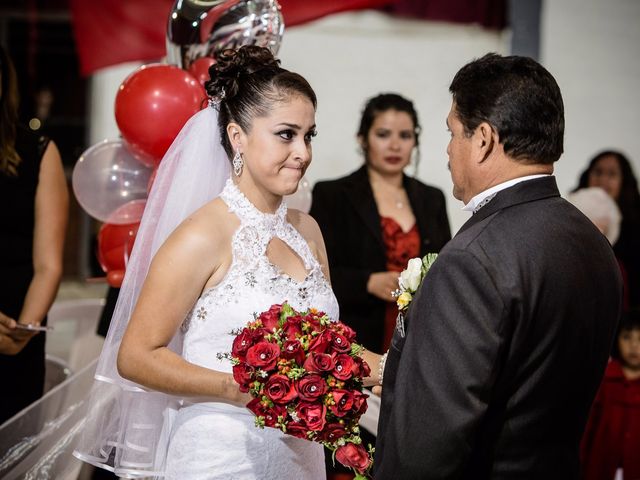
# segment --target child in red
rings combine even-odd
[[[618,469],[622,469],[624,480],[640,480],[640,311],[630,311],[623,316],[611,360],[607,367],[604,378],[592,407],[591,414],[581,444],[582,478],[586,480],[613,480]]]

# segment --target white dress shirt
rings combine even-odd
[[[550,176],[550,174],[535,174],[512,179],[489,188],[473,197],[467,204],[462,207],[462,210],[475,213],[492,199],[499,192],[510,187],[522,182],[543,177]]]

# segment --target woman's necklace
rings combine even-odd
[[[394,187],[386,185],[382,186],[383,182],[377,183],[375,190],[378,192],[378,195],[386,196],[388,200],[393,200],[388,203],[391,203],[399,210],[404,208],[406,204],[406,195],[405,191],[403,187]]]

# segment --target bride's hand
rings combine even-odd
[[[246,405],[254,398],[248,393],[244,393],[237,390],[237,393],[235,398],[232,402],[237,406],[246,407]]]
[[[232,374],[225,374],[224,385],[224,389],[225,395],[224,395],[226,402],[236,406],[245,407],[252,399],[249,393],[244,393],[239,390],[239,385],[234,379]]]

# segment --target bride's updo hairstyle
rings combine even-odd
[[[231,122],[236,122],[246,133],[250,132],[253,118],[267,116],[276,103],[284,102],[295,96],[301,96],[308,99],[315,109],[317,104],[316,95],[307,81],[300,75],[281,68],[280,63],[267,48],[255,46],[244,46],[236,50],[225,50],[219,55],[215,64],[210,67],[209,72],[211,79],[205,84],[207,93],[219,106],[219,115],[218,120],[222,144],[228,156],[232,158],[234,153],[226,131],[227,125]]]

